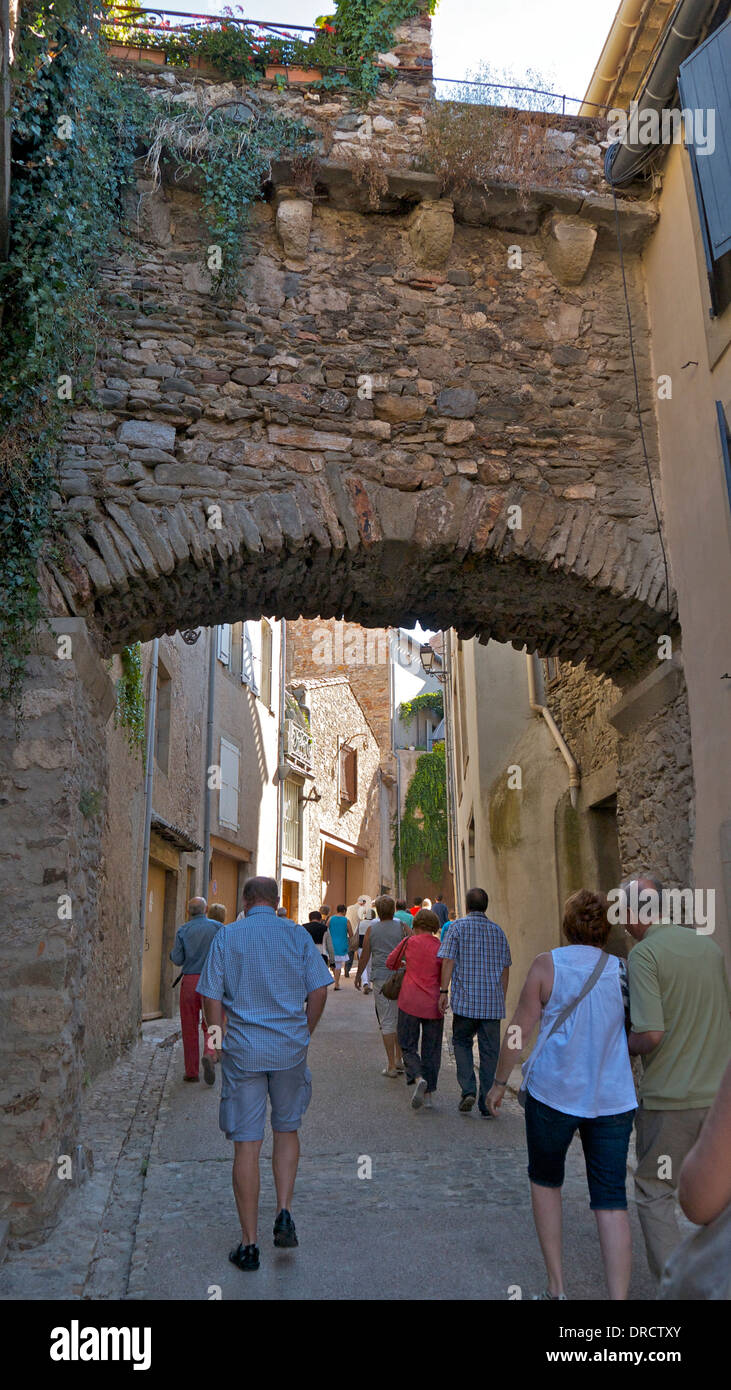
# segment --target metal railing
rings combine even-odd
[[[312,765],[312,737],[294,718],[286,718],[284,725],[284,747],[285,757],[295,765],[305,769],[310,769]]]

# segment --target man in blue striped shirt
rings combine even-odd
[[[332,977],[310,934],[303,927],[277,915],[278,887],[276,880],[259,876],[246,882],[243,893],[243,916],[220,929],[213,941],[198,985],[208,1025],[225,1030],[221,1052],[222,1080],[219,1124],[234,1145],[233,1184],[243,1241],[228,1257],[243,1270],[259,1269],[257,1238],[259,1183],[259,1155],[264,1134],[267,1095],[270,1101],[273,1136],[273,1166],[278,1212],[274,1226],[274,1246],[289,1249],[299,1244],[290,1211],[299,1157],[299,1128],[311,1097],[311,1077],[307,1064],[308,1042],[323,1011]]]
[[[482,888],[471,888],[466,895],[467,915],[452,922],[448,927],[438,953],[443,962],[440,998],[441,1014],[446,1012],[450,983],[453,1018],[453,1042],[458,1081],[462,1092],[458,1110],[469,1113],[477,1098],[480,1112],[484,1117],[491,1117],[486,1098],[493,1083],[500,1046],[500,1020],[505,1017],[505,1003],[511,959],[507,938],[501,928],[487,917],[488,895]],[[477,1097],[472,1044],[476,1034],[478,1043],[480,1085]]]

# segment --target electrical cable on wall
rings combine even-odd
[[[631,358],[634,381],[638,421],[644,458],[663,559],[665,577],[666,611],[670,615],[670,597],[668,564],[659,511],[657,504],[641,412],[639,378],[636,361],[632,320],[624,259],[621,230],[616,189],[612,185],[616,230],[625,302],[628,323]]]

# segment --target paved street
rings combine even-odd
[[[239,1239],[230,1179],[231,1149],[217,1128],[218,1089],[183,1084],[182,1047],[171,1020],[145,1026],[144,1042],[91,1088],[86,1107],[84,1139],[94,1147],[93,1175],[69,1197],[61,1225],[43,1247],[11,1254],[0,1271],[0,1296],[7,1298],[59,1297],[205,1300],[219,1295],[225,1299],[429,1298],[507,1299],[510,1286],[519,1286],[525,1299],[544,1287],[543,1267],[531,1217],[521,1110],[512,1097],[498,1121],[458,1113],[456,1073],[446,1044],[436,1110],[412,1112],[404,1082],[381,1077],[384,1058],[371,997],[357,994],[347,980],[339,995],[332,992],[309,1054],[315,1093],[302,1130],[302,1158],[293,1207],[301,1247],[293,1252],[275,1251],[270,1240],[275,1206],[270,1166],[271,1134],[263,1146],[259,1273],[245,1275],[228,1263],[228,1251]],[[581,1150],[575,1142],[569,1156],[564,1206],[567,1289],[570,1299],[604,1298],[605,1291],[593,1216],[589,1211]],[[648,1300],[653,1295],[634,1211],[635,1261],[631,1297]],[[359,1178],[364,1158],[370,1159],[371,1178]]]

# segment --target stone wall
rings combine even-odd
[[[287,627],[287,667],[290,680],[341,675],[347,678],[377,740],[384,765],[390,769],[392,762],[391,752],[390,629],[365,629],[356,624],[341,620],[316,618],[290,622]]]

